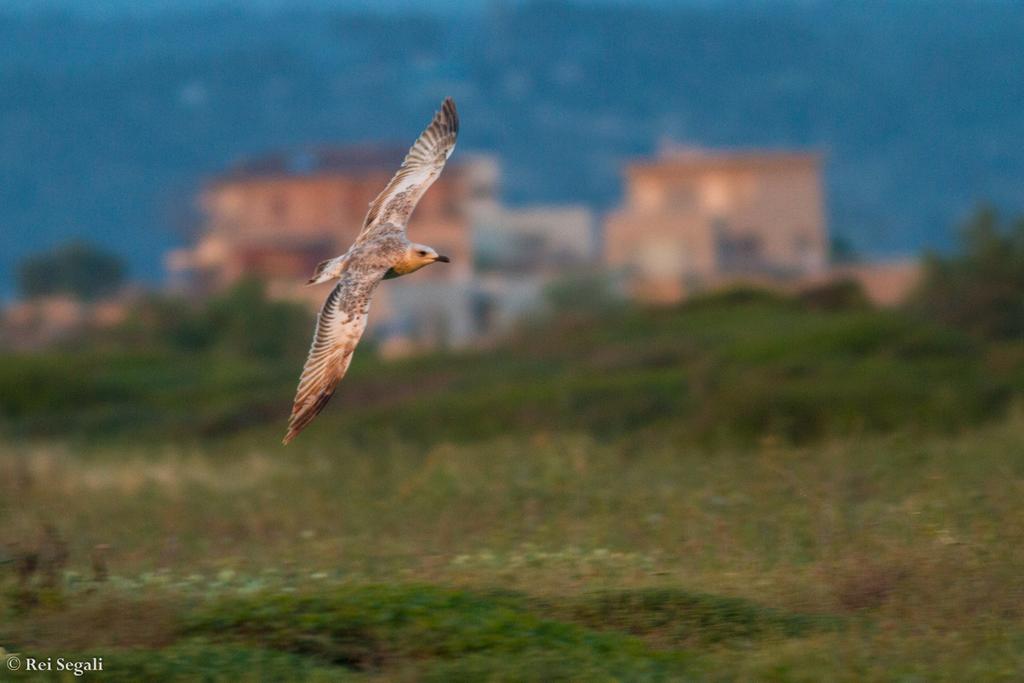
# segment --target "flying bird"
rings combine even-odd
[[[311,285],[338,280],[318,314],[312,345],[301,376],[283,443],[288,444],[322,411],[349,367],[353,353],[365,329],[372,296],[381,280],[403,276],[436,262],[448,263],[450,259],[428,246],[411,242],[406,235],[407,223],[420,198],[440,175],[455,146],[459,125],[458,115],[453,100],[447,97],[438,112],[410,149],[401,166],[382,192],[371,203],[361,231],[346,254],[319,263],[307,284]]]

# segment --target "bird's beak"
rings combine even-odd
[[[451,263],[450,262],[450,258],[447,256],[441,255],[437,255],[435,259],[434,258],[435,262]]]

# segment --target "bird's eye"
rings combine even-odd
[[[427,254],[427,252],[423,250],[421,250],[416,253],[421,256],[426,256]]]

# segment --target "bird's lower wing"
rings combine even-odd
[[[326,405],[349,367],[354,351],[366,327],[371,295],[384,273],[348,271],[334,288],[324,303],[318,316],[313,342],[301,376],[289,421],[288,430],[282,442],[287,444],[314,419]]]

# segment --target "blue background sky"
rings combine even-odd
[[[504,164],[506,202],[586,202],[601,213],[619,202],[622,164],[653,152],[663,140],[718,147],[791,147],[816,149],[826,153],[829,226],[864,253],[883,256],[951,246],[958,223],[984,201],[1011,213],[1024,212],[1024,3],[947,0],[940,2],[808,2],[804,1],[578,2],[286,2],[227,3],[151,0],[7,0],[0,11],[0,188],[0,297],[13,295],[16,265],[25,255],[77,237],[95,241],[124,255],[137,278],[156,283],[163,277],[161,255],[195,225],[193,195],[203,182],[243,158],[273,150],[374,140],[408,143],[446,94],[457,98],[464,123],[459,149],[497,153]]]

